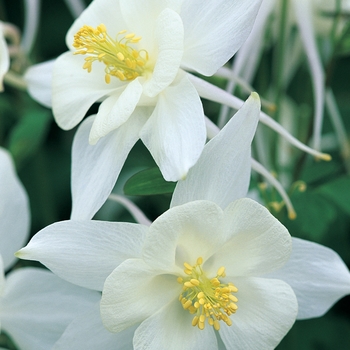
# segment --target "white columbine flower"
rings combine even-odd
[[[106,349],[122,349],[127,346],[136,349],[272,349],[277,345],[297,318],[315,317],[322,314],[340,297],[350,292],[350,275],[343,262],[333,251],[306,241],[292,239],[285,228],[266,209],[250,199],[243,198],[248,190],[250,167],[250,146],[259,116],[259,102],[255,93],[218,135],[207,144],[197,164],[190,170],[186,179],[178,183],[172,199],[171,208],[152,223],[150,227],[138,224],[72,220],[53,224],[35,235],[28,246],[18,252],[18,257],[40,261],[61,277],[81,286],[103,291],[100,309],[103,323],[117,338],[103,332],[98,310],[87,312],[88,316],[72,323],[57,344],[56,349],[65,349],[71,342],[82,347],[92,339],[100,339]]]
[[[164,134],[164,124],[176,122],[180,129],[182,123],[191,128],[189,121],[195,119],[198,131],[192,130],[192,137],[199,144],[204,143],[205,136],[203,115],[198,95],[187,79],[181,68],[185,67],[206,75],[211,75],[235,53],[248,34],[260,4],[260,0],[248,0],[243,5],[238,1],[227,2],[195,1],[145,1],[141,2],[133,0],[95,0],[74,23],[68,32],[66,40],[70,51],[59,57],[55,65],[53,81],[53,109],[58,124],[65,129],[72,128],[82,120],[88,109],[95,101],[105,97],[90,133],[90,141],[93,145],[102,137],[126,122],[137,107],[152,107],[147,114],[150,118],[140,131],[140,136],[152,152],[161,153],[163,157],[169,155],[162,149],[169,140],[164,140],[158,145],[153,145],[152,140],[159,133]],[[163,164],[165,176],[174,181],[185,174],[185,169],[167,170]],[[190,156],[188,162],[193,164],[192,158],[199,158],[197,154]],[[157,162],[161,163],[160,155],[154,154]]]
[[[224,211],[215,203],[208,201],[195,201],[171,208],[157,219],[150,227],[145,238],[141,257],[128,259],[118,266],[108,277],[104,285],[101,303],[101,316],[104,324],[112,332],[118,332],[141,322],[135,333],[133,343],[135,349],[188,349],[199,348],[218,349],[218,342],[214,332],[216,331],[227,349],[273,349],[288,331],[296,319],[298,307],[295,295],[291,287],[282,280],[265,278],[265,274],[279,269],[288,261],[292,247],[291,237],[286,229],[262,206],[251,200],[244,198],[231,203]]]
[[[98,293],[71,284],[59,278],[50,272],[37,268],[21,268],[9,273],[5,277],[4,273],[15,261],[14,252],[24,245],[28,234],[29,226],[29,211],[28,200],[25,190],[17,178],[11,157],[4,149],[0,148],[0,292],[0,319],[1,327],[6,333],[21,350],[46,350],[51,348],[61,335],[70,322],[77,316],[98,301],[100,297]]]
[[[232,1],[194,0],[190,1],[176,0],[169,1],[159,0],[94,0],[69,29],[66,40],[69,51],[61,55],[55,63],[52,81],[52,98],[53,112],[58,125],[64,129],[71,129],[80,122],[94,102],[102,101],[96,116],[84,122],[73,151],[72,180],[73,204],[72,219],[90,219],[102,205],[111,191],[128,154],[137,140],[141,139],[153,156],[165,179],[169,181],[176,181],[184,177],[200,156],[206,140],[205,118],[200,98],[195,88],[189,80],[185,69],[209,76],[213,74],[232,57],[248,36],[262,0]],[[42,88],[45,84],[29,84],[33,96],[43,96],[38,99],[47,104],[47,95]],[[28,82],[38,81],[37,71],[35,66],[26,76]],[[95,149],[88,146],[96,144]]]

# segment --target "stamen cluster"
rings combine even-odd
[[[108,35],[104,24],[100,24],[96,29],[90,26],[84,25],[75,35],[73,45],[77,50],[74,54],[88,55],[83,66],[90,73],[92,69],[92,63],[95,61],[103,62],[106,66],[105,71],[105,80],[109,85],[112,75],[123,81],[129,81],[133,80],[137,77],[142,75],[148,59],[148,55],[147,51],[134,49],[129,45],[137,43],[141,40],[141,37],[136,37],[134,33],[127,34],[126,30],[119,31],[115,40]]]
[[[229,316],[236,312],[239,307],[235,304],[238,300],[233,294],[239,290],[231,283],[224,284],[218,279],[226,276],[224,267],[219,268],[215,277],[210,279],[208,278],[202,268],[203,258],[199,257],[193,267],[187,262],[184,263],[184,272],[189,277],[178,277],[177,282],[183,285],[183,292],[179,295],[179,300],[182,304],[184,309],[195,315],[192,321],[192,326],[197,326],[202,331],[205,326],[205,320],[207,320],[209,325],[213,326],[217,330],[221,329],[219,321],[223,321],[229,326],[233,325]]]

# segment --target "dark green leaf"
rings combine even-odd
[[[350,215],[350,177],[348,176],[338,177],[337,179],[327,183],[324,185],[318,188],[318,192],[326,197],[330,200],[335,203],[343,210]]]
[[[330,225],[335,218],[337,213],[333,203],[329,202],[327,199],[313,191],[307,191],[291,197],[298,217],[294,220],[289,222],[288,227],[294,233],[302,237],[314,240],[319,241],[322,236],[326,234]]]
[[[281,350],[335,350],[333,349],[341,350],[345,350],[349,348],[350,340],[350,323],[345,317],[339,317],[334,313],[332,314],[327,314],[323,317],[309,320],[297,321],[291,330],[276,349]]]
[[[150,168],[142,171],[132,176],[126,183],[124,187],[124,193],[127,195],[150,195],[172,193],[176,185],[176,182],[169,182],[165,181],[159,169],[157,168]]]
[[[28,111],[20,120],[12,130],[9,139],[9,144],[8,148],[15,160],[16,164],[20,167],[24,161],[36,153],[39,148],[44,141],[52,118],[50,111],[42,108]]]

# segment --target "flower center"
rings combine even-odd
[[[106,66],[105,71],[105,80],[108,85],[113,75],[123,81],[130,81],[143,74],[148,58],[148,54],[146,50],[137,50],[132,47],[132,44],[138,43],[142,37],[136,37],[134,33],[127,34],[126,30],[119,31],[115,40],[108,35],[104,24],[100,24],[96,29],[90,26],[84,25],[75,35],[73,45],[77,50],[74,54],[78,54],[87,55],[83,68],[90,72],[92,69],[92,63],[95,61],[103,62]]]
[[[183,290],[179,297],[179,301],[181,302],[184,309],[195,315],[192,321],[192,326],[197,326],[202,331],[205,326],[205,320],[207,320],[209,325],[213,326],[217,330],[221,329],[219,321],[223,321],[229,326],[233,325],[229,315],[235,313],[238,307],[235,303],[239,300],[232,294],[239,290],[231,283],[224,284],[220,282],[219,278],[225,277],[225,267],[219,267],[217,274],[214,278],[209,279],[206,275],[202,268],[203,258],[199,257],[196,262],[196,264],[192,266],[186,262],[184,264],[184,272],[189,277],[178,277],[177,282],[183,285]]]

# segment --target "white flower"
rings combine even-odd
[[[100,297],[99,293],[73,285],[61,279],[49,271],[37,268],[20,268],[8,274],[4,282],[0,299],[0,313],[1,327],[11,338],[16,345],[22,350],[44,350],[51,349],[54,344],[60,337],[68,325],[78,316],[83,313],[89,308],[98,303]]]
[[[141,322],[134,336],[134,349],[186,349],[201,348],[218,349],[214,328],[217,330],[227,349],[254,349],[258,346],[262,349],[272,349],[277,345],[293,324],[297,315],[297,302],[293,291],[289,285],[281,280],[262,278],[262,275],[280,268],[288,261],[292,246],[291,238],[286,229],[263,207],[248,199],[240,199],[229,205],[224,211],[215,204],[208,201],[195,201],[171,208],[151,225],[145,239],[141,259],[127,259],[110,274],[105,283],[101,303],[101,316],[104,324],[111,332],[118,332]]]
[[[206,133],[203,109],[198,93],[188,78],[185,69],[207,75],[211,75],[231,58],[248,35],[262,0],[232,1],[217,1],[203,0],[181,1],[147,0],[142,2],[134,0],[94,0],[74,23],[67,33],[66,42],[70,50],[59,57],[54,66],[52,90],[53,113],[58,124],[64,129],[71,129],[80,122],[94,102],[102,101],[96,116],[84,122],[73,152],[78,154],[77,158],[73,153],[73,206],[72,219],[90,219],[102,205],[111,191],[128,154],[137,140],[141,139],[151,153],[166,180],[173,181],[183,178],[199,158],[206,140]],[[35,67],[27,72],[26,77],[31,95],[48,105],[47,93],[41,88],[47,84],[38,84],[38,71]],[[97,209],[90,207],[86,200],[89,196]],[[89,144],[96,144],[97,149],[89,148]],[[43,78],[48,76],[43,69]],[[103,140],[107,135],[109,140]]]
[[[107,349],[119,349],[118,340],[130,347],[132,337],[134,349],[216,349],[223,347],[229,349],[271,349],[276,346],[292,325],[296,317],[313,317],[321,315],[340,297],[350,292],[350,277],[347,269],[339,257],[331,250],[302,240],[294,241],[283,226],[263,207],[251,200],[242,198],[248,190],[250,169],[250,144],[254,134],[259,114],[259,102],[254,94],[218,135],[207,144],[198,162],[190,171],[186,179],[178,183],[172,199],[171,208],[148,227],[139,224],[72,220],[51,225],[35,235],[28,245],[18,252],[18,257],[40,261],[61,277],[81,286],[102,291],[101,312],[103,324],[117,336],[108,336],[102,330],[97,309],[86,312],[90,317],[73,322],[60,340],[57,349],[62,349],[71,341],[83,347],[89,340],[89,330],[96,328],[91,337],[98,337]]]
[[[17,178],[11,157],[5,150],[0,148],[0,265],[0,316],[1,328],[11,337],[15,344],[23,350],[46,350],[52,347],[71,321],[88,307],[95,304],[100,298],[99,294],[71,284],[59,278],[50,272],[36,268],[21,268],[9,273],[5,277],[4,273],[15,261],[14,253],[23,246],[27,237],[29,228],[29,211],[28,200],[25,190]]]
[[[56,62],[53,80],[53,107],[56,119],[60,126],[66,129],[73,127],[82,119],[92,103],[103,97],[108,97],[102,104],[90,136],[91,143],[96,143],[100,138],[127,121],[137,105],[144,106],[158,106],[158,110],[152,111],[154,120],[159,113],[165,120],[170,109],[174,108],[175,101],[166,101],[158,94],[162,92],[168,94],[167,98],[186,98],[190,94],[192,103],[197,105],[197,110],[201,110],[200,101],[194,97],[196,93],[183,74],[179,75],[182,65],[206,75],[211,75],[235,53],[248,34],[260,4],[258,0],[251,0],[242,5],[237,0],[229,4],[223,1],[216,2],[204,1],[151,1],[95,0],[74,23],[67,34],[67,45],[74,52],[84,56],[74,56],[71,51],[64,54]],[[141,134],[147,146],[149,136],[145,129]],[[189,107],[184,100],[183,110]],[[199,119],[198,128],[205,122]],[[166,93],[168,86],[174,87]],[[191,117],[198,118],[194,112]],[[90,74],[83,70],[83,65]]]
[[[29,204],[27,195],[25,190],[18,178],[15,169],[11,156],[6,150],[0,148],[0,243],[0,254],[2,257],[5,271],[16,261],[14,254],[18,249],[22,247],[28,238],[30,219]]]

